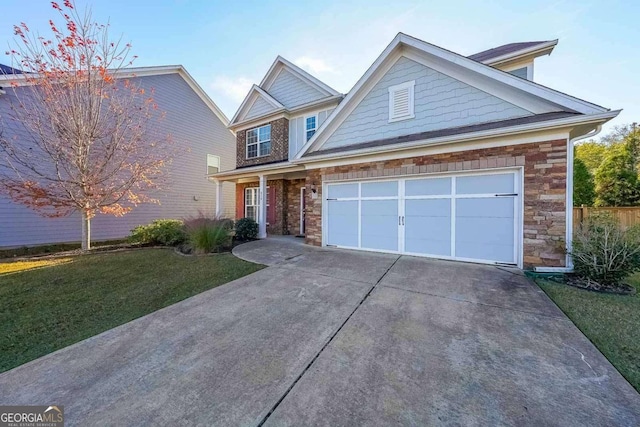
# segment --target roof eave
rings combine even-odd
[[[464,142],[494,137],[515,135],[534,131],[549,130],[570,127],[575,125],[596,124],[602,124],[616,117],[623,110],[614,110],[603,113],[590,115],[583,115],[535,123],[526,124],[504,128],[500,128],[483,131],[462,134],[395,144],[386,146],[372,147],[348,151],[335,152],[331,154],[303,157],[290,160],[291,163],[300,164],[305,164],[321,162],[335,158],[358,157],[374,154],[383,153],[413,149],[422,146],[430,146]]]
[[[504,63],[522,59],[528,57],[536,58],[540,56],[551,54],[558,42],[558,39],[517,51],[506,54],[493,58],[478,62],[491,66],[496,66]]]

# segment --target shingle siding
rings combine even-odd
[[[167,169],[168,178],[163,191],[153,195],[161,200],[161,205],[144,204],[134,208],[132,212],[122,217],[97,215],[92,222],[92,239],[97,240],[113,239],[125,237],[133,227],[160,218],[184,218],[201,212],[211,215],[215,214],[215,184],[207,180],[206,154],[220,155],[222,171],[233,169],[235,165],[235,138],[218,118],[178,74],[137,77],[142,87],[155,90],[154,97],[161,111],[166,112],[166,116],[153,127],[158,132],[171,135],[173,140],[180,148],[181,153]],[[81,220],[78,215],[54,219],[41,217],[36,212],[0,197],[0,247],[5,247],[79,241]],[[235,217],[235,188],[233,184],[225,183],[223,197],[225,216]],[[0,115],[5,115],[8,111],[13,90],[8,90],[6,95],[0,96]]]
[[[259,96],[254,103],[243,119],[249,119],[263,115],[271,111],[275,110],[275,107],[268,102],[263,98]]]
[[[373,88],[321,148],[327,149],[381,139],[427,131],[468,125],[531,115],[528,111],[402,56]],[[388,123],[389,115],[389,86],[415,80],[415,118],[396,122]]]
[[[286,107],[290,109],[326,97],[326,96],[316,89],[291,73],[285,69],[283,69],[268,90],[269,94]]]

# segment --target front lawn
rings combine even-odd
[[[182,300],[189,297],[259,270],[262,266],[243,261],[230,254],[195,257],[180,256],[168,249],[141,249],[132,251],[65,257],[61,262],[36,260],[18,263],[0,263],[0,372],[4,371]]]
[[[640,392],[640,273],[630,279],[629,283],[639,292],[632,296],[623,296],[607,294],[603,294],[538,279],[538,284],[577,326],[598,348],[632,385]]]

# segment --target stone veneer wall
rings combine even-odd
[[[526,269],[535,266],[565,266],[564,244],[566,224],[566,208],[567,140],[555,140],[544,142],[417,157],[413,158],[309,170],[307,174],[306,241],[310,244],[320,246],[322,241],[322,181],[327,180],[358,179],[425,173],[432,173],[497,168],[513,166],[524,166],[524,265]],[[319,193],[316,199],[311,199],[311,188],[313,184]]]
[[[273,121],[264,123],[257,127],[271,124],[271,152],[268,156],[264,156],[250,159],[246,159],[246,133],[248,129],[238,131],[236,135],[237,152],[236,163],[237,168],[275,162],[288,160],[289,143],[288,139],[289,129],[289,121],[285,118],[281,118]]]
[[[286,180],[286,189],[285,191],[287,200],[286,203],[286,208],[287,234],[295,235],[299,235],[300,229],[300,193],[301,189],[305,184],[305,179],[296,179],[294,180]]]

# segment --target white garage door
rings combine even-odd
[[[327,184],[325,222],[325,243],[331,246],[420,255],[442,258],[495,263],[518,264],[518,220],[519,216],[518,175],[516,171],[495,173],[428,178],[393,179],[382,181]]]

